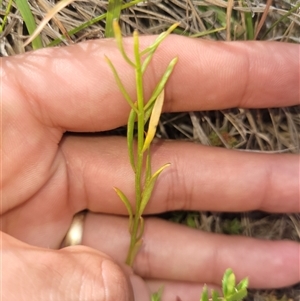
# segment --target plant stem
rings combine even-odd
[[[142,76],[141,61],[139,50],[138,35],[136,31],[134,34],[134,50],[136,66],[135,69],[135,73],[137,92],[137,106],[138,112],[137,116],[138,130],[138,139],[137,159],[135,171],[135,183],[136,205],[134,219],[131,236],[130,246],[126,262],[130,266],[132,266],[135,254],[135,250],[139,241],[139,236],[140,217],[138,213],[139,212],[142,199],[142,185],[143,165],[144,157],[143,153],[144,137],[144,129],[145,125],[144,118],[144,96]]]

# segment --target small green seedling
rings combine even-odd
[[[243,280],[236,285],[236,278],[232,270],[231,269],[227,269],[224,274],[222,282],[222,292],[223,296],[219,296],[218,292],[214,290],[212,290],[211,295],[211,297],[209,297],[207,288],[206,286],[204,287],[200,301],[241,301],[247,296],[248,278],[243,279]]]
[[[129,230],[131,237],[130,245],[126,262],[129,266],[133,265],[134,259],[142,243],[142,239],[144,227],[143,213],[149,201],[158,177],[170,164],[165,164],[152,174],[151,167],[151,162],[150,147],[155,135],[164,102],[164,88],[172,72],[177,61],[177,58],[172,59],[165,72],[156,86],[150,98],[146,102],[144,97],[143,76],[156,50],[160,44],[180,23],[176,23],[165,32],[158,36],[154,43],[140,52],[139,45],[139,39],[137,31],[134,32],[133,37],[134,44],[133,48],[134,54],[134,62],[129,58],[125,52],[123,45],[121,31],[117,21],[114,19],[113,26],[114,33],[118,47],[123,57],[130,67],[135,70],[136,92],[136,101],[132,100],[122,82],[115,68],[110,59],[106,57],[107,62],[111,68],[118,86],[124,97],[131,108],[127,125],[127,143],[129,155],[129,160],[135,176],[135,202],[130,202],[124,193],[118,188],[114,188],[127,210],[129,215]],[[137,146],[135,149],[134,140],[134,130],[135,122],[137,122]],[[133,212],[132,203],[135,203],[135,212]],[[145,134],[147,124],[148,124],[147,133]]]

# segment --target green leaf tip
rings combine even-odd
[[[115,187],[113,187],[113,188],[121,200],[124,204],[128,212],[130,220],[132,220],[133,216],[133,213],[131,205],[129,201],[123,192],[119,189]]]
[[[123,45],[122,39],[122,35],[120,27],[117,19],[114,19],[113,22],[113,28],[114,34],[117,44],[118,47],[124,59],[128,64],[134,68],[136,67],[134,63],[130,60],[125,51]]]

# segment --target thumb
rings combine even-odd
[[[43,249],[28,245],[2,232],[2,252],[3,256],[2,267],[2,294],[3,300],[17,301],[30,300],[48,300],[59,301],[63,300],[74,301],[88,300],[107,301],[132,301],[134,300],[132,287],[130,283],[129,278],[117,264],[112,261],[109,257],[93,249],[81,246],[69,247],[64,249],[58,250]]]

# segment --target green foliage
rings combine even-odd
[[[238,235],[242,234],[243,230],[243,227],[240,220],[238,218],[235,218],[231,219],[227,219],[223,221],[222,226],[223,233],[227,234]]]
[[[7,18],[10,12],[13,0],[9,0],[7,6],[5,10],[5,14],[3,18],[3,20],[0,26],[0,35],[3,32],[5,25],[7,21]],[[2,0],[1,0],[0,5],[2,10]]]
[[[124,1],[120,0],[109,0],[108,3],[108,7],[106,15],[105,35],[106,38],[115,36],[114,35],[113,24],[114,19],[119,20],[121,11],[122,3]]]
[[[223,297],[219,296],[218,292],[213,290],[212,290],[211,294],[211,298],[209,298],[208,290],[206,286],[204,287],[200,301],[240,301],[244,299],[247,295],[248,279],[246,278],[237,284],[236,283],[236,278],[232,270],[231,269],[227,269],[224,274],[222,282],[222,289]]]
[[[26,26],[29,33],[31,35],[35,32],[36,28],[37,28],[36,23],[30,8],[27,0],[15,0],[16,5],[21,14]],[[42,41],[40,36],[38,34],[32,42],[32,45],[33,49],[38,49],[43,47]]]
[[[172,26],[165,32],[158,36],[154,43],[140,52],[139,45],[139,38],[136,30],[133,35],[134,45],[133,49],[134,57],[133,61],[128,57],[124,49],[121,32],[117,20],[114,20],[112,25],[117,45],[124,59],[135,71],[136,93],[137,97],[136,101],[132,100],[114,66],[108,57],[105,57],[114,75],[117,84],[125,99],[131,108],[127,125],[127,143],[129,156],[129,160],[135,176],[135,202],[131,202],[120,189],[115,188],[115,190],[127,209],[129,216],[129,230],[131,237],[130,245],[127,257],[126,263],[132,267],[134,259],[142,242],[142,238],[144,227],[143,213],[151,197],[156,181],[163,170],[169,166],[169,164],[165,164],[152,174],[151,167],[151,160],[150,147],[155,135],[156,129],[161,113],[164,100],[164,87],[172,72],[177,61],[175,57],[169,64],[165,72],[159,81],[147,102],[144,98],[143,75],[153,56],[160,43],[178,26],[178,22]],[[134,125],[137,121],[137,147],[134,146]],[[132,208],[132,203],[135,203],[135,214]],[[146,137],[144,136],[147,123],[148,127]]]

